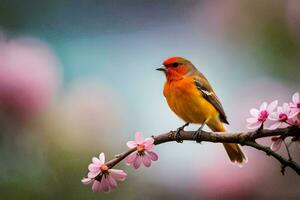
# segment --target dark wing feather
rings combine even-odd
[[[201,79],[201,75],[199,78],[195,78],[194,81],[196,86],[206,100],[212,104],[219,113],[220,120],[224,123],[229,124],[229,123],[227,120],[227,118],[221,103],[218,98],[215,94],[208,82],[204,77]]]

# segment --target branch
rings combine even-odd
[[[300,167],[297,163],[290,159],[285,158],[270,149],[270,148],[257,143],[255,140],[259,138],[263,138],[273,136],[281,136],[283,139],[289,137],[300,137],[300,128],[292,126],[291,127],[278,129],[274,130],[262,130],[246,132],[233,132],[225,134],[222,132],[210,132],[202,131],[197,140],[193,137],[194,131],[180,131],[181,140],[202,142],[203,141],[215,143],[236,143],[245,146],[249,146],[261,151],[263,151],[268,155],[273,157],[280,162],[282,167],[281,170],[282,174],[284,174],[285,168],[288,167],[292,168],[300,177]],[[154,144],[157,145],[169,142],[172,142],[176,141],[176,134],[175,130],[155,136],[151,136],[154,138]],[[129,155],[137,149],[131,149],[116,156],[116,158],[106,163],[109,168],[113,167],[124,159]]]

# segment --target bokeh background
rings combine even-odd
[[[150,169],[144,167],[135,171],[121,163],[117,168],[124,169],[128,174],[127,181],[119,184],[119,188],[108,194],[96,194],[91,192],[91,187],[82,185],[80,181],[86,174],[91,157],[105,151],[108,159],[127,148],[125,143],[133,138],[136,131],[141,131],[146,136],[174,130],[183,123],[170,111],[162,94],[164,76],[155,70],[165,58],[180,55],[192,61],[210,80],[222,102],[230,122],[228,129],[232,131],[245,130],[246,120],[250,108],[259,106],[261,102],[277,99],[281,102],[289,101],[293,93],[299,91],[300,77],[300,0],[294,0],[200,0],[138,0],[122,1],[78,0],[74,1],[60,0],[43,1],[33,0],[22,1],[12,0],[0,0],[0,187],[1,199],[200,199],[300,199],[300,178],[288,168],[284,177],[280,173],[280,165],[273,159],[258,151],[244,147],[250,162],[241,169],[230,164],[221,145],[206,143],[199,144],[188,142],[163,145],[154,147],[160,158]],[[299,161],[299,150],[292,145],[291,149],[295,159]],[[270,145],[270,140],[264,140],[265,145]],[[197,129],[195,125],[188,129]]]

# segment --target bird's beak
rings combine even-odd
[[[164,72],[167,72],[167,69],[163,66],[161,67],[156,69],[156,70]]]

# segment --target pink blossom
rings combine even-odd
[[[115,169],[109,169],[107,165],[105,165],[105,157],[104,153],[100,153],[99,158],[94,157],[92,158],[92,162],[88,167],[89,172],[87,178],[84,178],[80,181],[84,184],[92,184],[92,191],[95,192],[109,192],[111,188],[112,189],[117,187],[117,181],[124,181],[127,175],[123,170]]]
[[[293,124],[294,123],[292,117],[293,119],[294,115],[291,111],[290,107],[289,107],[288,103],[284,103],[282,107],[278,107],[276,112],[271,113],[269,117],[270,120],[275,121],[269,128],[269,129],[273,130],[279,128],[285,128]]]
[[[253,108],[250,111],[250,115],[251,113],[252,117],[247,119],[248,125],[247,123],[247,128],[250,129],[257,129],[261,127],[263,123],[267,120],[270,114],[270,112],[271,114],[277,105],[278,103],[278,101],[276,100],[272,102],[269,105],[265,102],[262,103],[259,109]]]
[[[271,147],[270,146],[271,150],[276,151],[278,151],[279,150],[281,146],[283,141],[281,137],[273,137],[271,138],[272,142]]]
[[[155,152],[151,151],[150,151],[154,145],[154,139],[152,138],[146,138],[144,141],[142,135],[139,131],[135,135],[135,141],[129,141],[127,142],[127,146],[131,149],[137,148],[137,152],[129,155],[126,159],[126,163],[127,165],[131,165],[136,169],[138,169],[142,162],[146,167],[150,167],[151,165],[151,160],[154,161],[158,160],[158,156]]]
[[[47,45],[33,38],[21,38],[9,40],[3,37],[0,37],[0,112],[5,111],[3,112],[19,120],[23,120],[36,115],[48,108],[54,97],[58,86],[59,78],[59,64],[52,51],[48,47]]]
[[[294,102],[290,103],[291,112],[293,113],[294,117],[295,116],[300,113],[300,101],[299,94],[298,92],[296,93],[292,96],[292,101]]]

